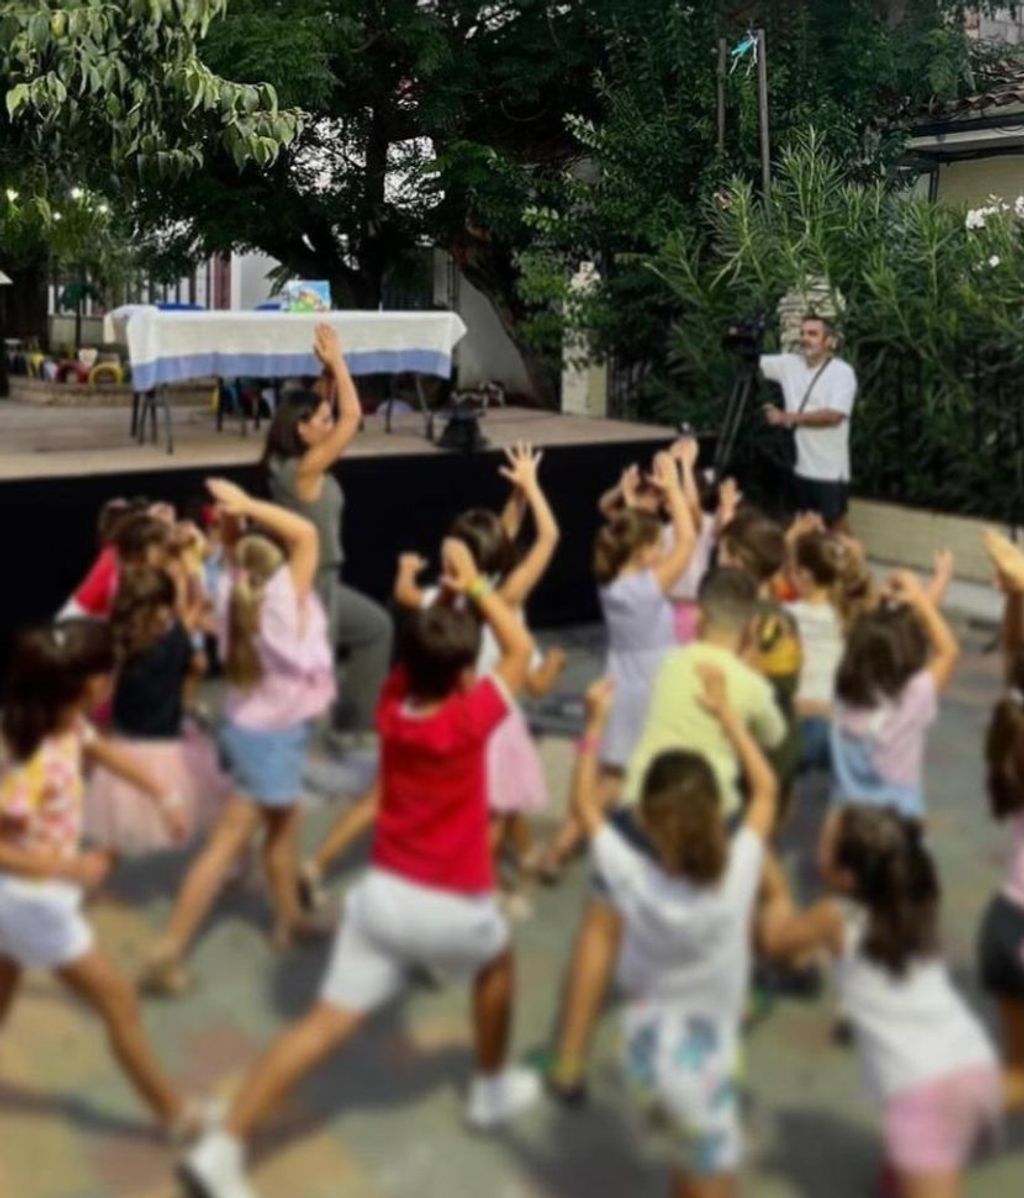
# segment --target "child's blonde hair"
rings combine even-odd
[[[229,601],[227,654],[225,666],[227,678],[232,685],[243,690],[250,690],[260,682],[264,670],[256,647],[266,587],[270,579],[285,562],[285,556],[279,546],[263,535],[249,534],[239,539],[234,552],[236,572]]]

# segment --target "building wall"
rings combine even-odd
[[[1015,45],[1024,41],[1024,14],[1020,13],[1014,16],[1009,7],[997,9],[992,16],[973,14],[967,17],[970,34],[980,39],[998,40]]]
[[[232,309],[251,310],[271,297],[271,283],[267,277],[268,272],[278,266],[276,260],[266,255],[258,253],[251,253],[243,255],[233,255],[231,266],[231,288],[230,305]]]
[[[1011,202],[1024,193],[1024,154],[1003,156],[944,164],[940,166],[938,198],[943,202],[974,207],[982,205],[993,195]],[[927,177],[925,175],[923,185],[927,195]]]

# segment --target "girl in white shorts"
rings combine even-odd
[[[587,694],[587,721],[573,786],[574,813],[591,842],[595,864],[625,925],[617,966],[618,983],[628,999],[624,1017],[626,1071],[650,1130],[668,1134],[674,1196],[717,1198],[734,1191],[743,1154],[738,1095],[739,1028],[749,980],[751,919],[761,880],[766,840],[775,820],[777,788],[773,772],[743,722],[730,705],[723,675],[710,665],[703,672],[705,706],[719,719],[742,764],[751,795],[744,824],[731,840],[721,814],[718,785],[709,764],[695,752],[667,751],[653,760],[644,780],[639,811],[643,828],[657,856],[643,855],[607,820],[598,797],[597,756],[615,685],[608,678],[595,684]]]
[[[175,1139],[198,1130],[199,1113],[188,1105],[162,1071],[146,1036],[133,987],[96,946],[92,929],[82,910],[83,888],[101,883],[110,861],[100,854],[79,855],[83,808],[82,760],[88,758],[127,779],[158,804],[173,834],[183,831],[179,808],[153,779],[97,736],[83,715],[104,699],[114,661],[109,629],[90,620],[71,620],[54,627],[22,634],[17,643],[4,699],[0,753],[0,1021],[7,1015],[24,969],[50,969],[74,992],[91,1004],[104,1021],[115,1056],[140,1095]]]

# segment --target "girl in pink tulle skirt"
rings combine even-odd
[[[173,579],[162,570],[143,565],[123,571],[111,617],[119,661],[113,704],[113,743],[177,796],[190,841],[204,834],[219,815],[232,790],[230,780],[220,771],[215,747],[201,730],[184,721],[183,697],[185,685],[192,671],[195,652],[189,632],[177,613],[177,591]],[[139,856],[175,847],[153,805],[129,782],[98,768],[89,778],[85,804],[85,834],[92,843],[124,855]]]

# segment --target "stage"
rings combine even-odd
[[[443,452],[425,440],[421,416],[396,412],[392,433],[385,432],[382,416],[372,415],[336,471],[347,495],[343,537],[347,558],[345,577],[356,586],[384,600],[390,593],[396,556],[405,549],[432,555],[452,518],[469,505],[499,506],[506,491],[497,473],[501,449],[522,439],[546,450],[541,476],[562,527],[562,543],[552,568],[530,605],[531,620],[538,628],[594,619],[598,613],[589,556],[597,524],[596,499],[629,463],[647,459],[674,436],[670,428],[523,409],[497,408],[484,415],[481,428],[491,444],[485,452],[466,456]],[[138,446],[129,436],[129,412],[123,408],[33,406],[0,401],[0,542],[6,582],[0,593],[0,657],[5,658],[11,632],[25,623],[46,619],[60,606],[89,566],[95,551],[95,521],[100,505],[111,496],[141,494],[170,501],[188,513],[203,503],[203,478],[220,472],[257,491],[263,486],[259,460],[266,426],[242,436],[238,419],[226,418],[223,432],[215,432],[212,412],[199,408],[175,408],[175,453],[169,456],[162,442]]]

